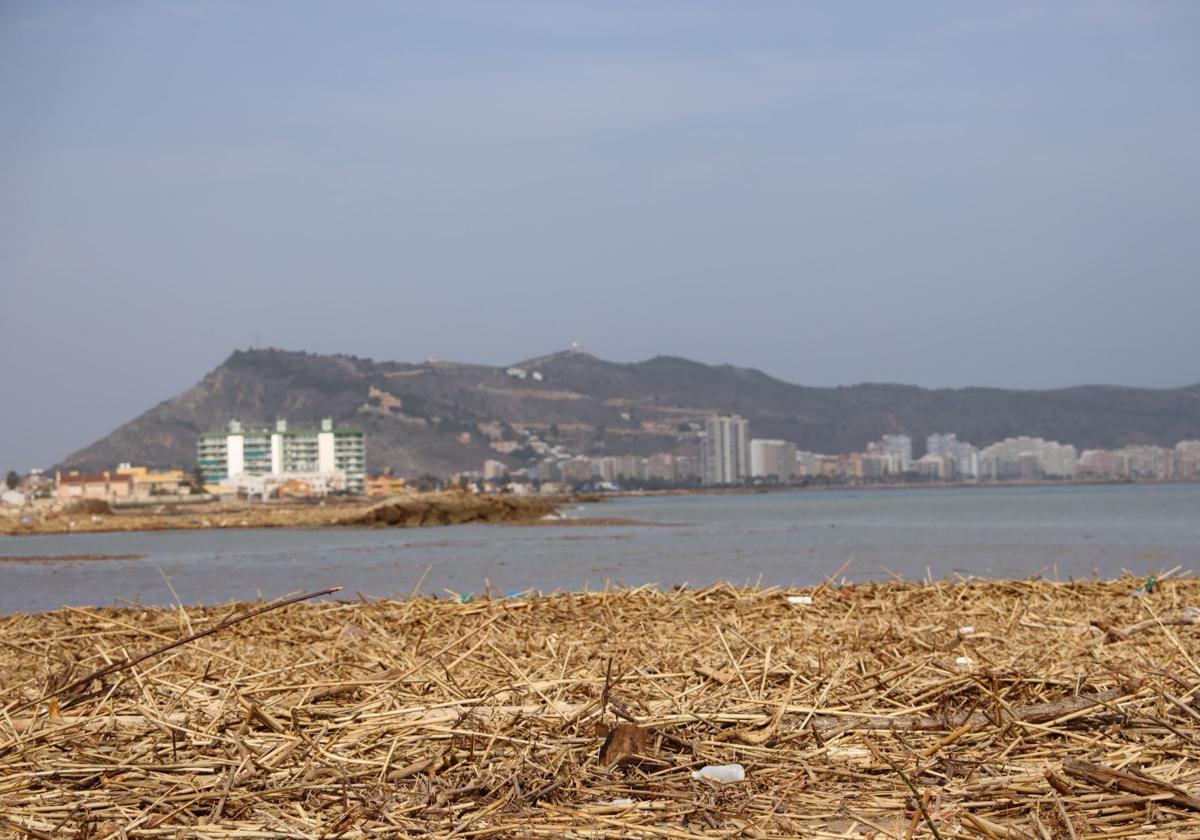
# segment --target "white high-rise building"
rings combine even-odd
[[[979,474],[979,452],[977,448],[968,443],[958,440],[955,433],[927,435],[927,454],[939,456],[951,459],[953,463],[953,477],[970,480],[978,478]]]
[[[994,480],[1053,478],[1074,478],[1077,472],[1078,458],[1076,447],[1037,437],[1022,436],[999,441],[979,451],[979,467],[981,477]]]
[[[797,468],[796,458],[797,448],[794,443],[781,440],[761,439],[752,439],[750,443],[750,473],[753,478],[773,479],[783,482],[789,481],[795,477]]]
[[[489,459],[484,462],[483,476],[485,480],[497,480],[502,479],[508,475],[508,468],[506,464],[497,460]]]
[[[353,493],[365,493],[365,435],[360,428],[334,427],[331,419],[324,419],[318,429],[289,430],[286,420],[278,420],[274,429],[244,429],[239,421],[230,421],[228,432],[203,433],[197,441],[197,462],[206,483],[217,484],[243,478],[273,476],[280,479],[290,476],[325,477],[325,486],[339,487]]]
[[[748,431],[748,422],[738,415],[726,416],[713,415],[706,420],[702,452],[702,483],[709,486],[741,484],[750,474],[750,457]]]
[[[911,437],[904,435],[883,435],[880,442],[880,448],[883,454],[891,456],[897,465],[900,472],[909,472],[912,462],[912,442]]]

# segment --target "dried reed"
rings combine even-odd
[[[1200,582],[1168,579],[1139,597],[1133,581],[1059,583],[1038,581],[821,586],[808,606],[788,603],[788,592],[721,585],[663,592],[651,588],[527,597],[300,603],[276,609],[140,661],[138,656],[228,620],[245,607],[81,609],[0,618],[0,836],[88,838],[628,837],[985,838],[1200,838],[1200,623]],[[746,781],[722,786],[692,778],[691,770],[728,761],[745,765]],[[636,724],[609,741],[606,764],[598,757],[607,732],[618,722]],[[81,683],[80,677],[121,662],[137,663]]]

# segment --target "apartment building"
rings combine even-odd
[[[208,484],[236,483],[242,477],[275,477],[282,481],[301,476],[323,476],[328,480],[320,486],[340,487],[351,493],[365,493],[365,434],[361,429],[350,427],[334,427],[331,419],[323,419],[319,428],[290,429],[286,420],[278,420],[274,428],[246,428],[237,420],[231,421],[227,432],[212,432],[201,435],[197,443],[197,463]]]
[[[725,416],[713,415],[706,420],[702,452],[702,483],[709,486],[732,485],[741,483],[750,476],[750,460],[748,426],[747,420],[737,415]]]
[[[909,471],[912,461],[912,438],[907,435],[883,435],[879,443],[879,449],[883,454],[891,457],[896,465],[898,472],[903,473]]]
[[[770,439],[752,439],[750,443],[750,470],[752,478],[761,479],[770,479],[781,482],[787,482],[795,478],[797,470],[797,448],[794,443],[782,440]]]
[[[979,477],[979,450],[971,444],[958,440],[955,433],[935,434],[927,435],[926,444],[926,454],[938,456],[948,459],[952,462],[948,466],[943,466],[943,478],[957,478],[971,480]]]
[[[1037,437],[1020,436],[999,441],[979,451],[980,477],[992,480],[1033,480],[1043,478],[1071,479],[1075,477],[1078,469],[1078,455],[1075,447]]]

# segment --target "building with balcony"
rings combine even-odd
[[[1176,444],[1173,454],[1173,475],[1178,480],[1200,480],[1200,440],[1185,440]]]
[[[702,445],[702,469],[701,476],[703,484],[713,486],[741,484],[750,474],[750,462],[748,421],[738,415],[726,416],[713,415],[705,421],[705,435]]]
[[[142,466],[134,466],[128,463],[118,465],[117,473],[123,476],[129,476],[133,482],[133,495],[138,498],[145,499],[161,496],[177,496],[190,492],[191,477],[180,469],[155,470]]]
[[[640,481],[646,479],[646,471],[645,460],[641,456],[631,455],[620,455],[613,457],[614,469],[617,479]]]
[[[489,459],[484,462],[483,477],[487,481],[503,479],[509,472],[508,467],[505,463],[494,459]]]
[[[207,484],[237,484],[242,477],[285,477],[302,474],[310,486],[344,488],[346,492],[361,494],[365,492],[365,434],[361,429],[350,427],[334,427],[331,419],[324,419],[319,428],[289,429],[286,419],[277,421],[274,428],[245,429],[238,420],[230,421],[228,431],[205,433],[197,441],[197,462]],[[327,482],[313,481],[314,476],[327,476]]]
[[[1115,450],[1114,454],[1121,460],[1122,473],[1121,477],[1133,480],[1165,480],[1173,477],[1174,457],[1173,451],[1162,447],[1141,445],[1132,445]]]
[[[645,458],[645,478],[649,481],[665,483],[674,483],[677,479],[676,463],[674,456],[668,453],[658,453]]]
[[[979,450],[971,444],[958,440],[955,433],[929,434],[926,441],[926,454],[940,456],[950,460],[949,464],[943,466],[944,478],[956,478],[966,480],[973,480],[979,477]]]
[[[896,471],[900,473],[909,472],[912,461],[912,438],[907,435],[883,435],[879,443],[879,449],[883,454],[891,457],[896,466]]]
[[[562,480],[571,483],[584,483],[591,482],[596,476],[596,469],[593,460],[582,456],[578,456],[559,464]]]
[[[772,480],[786,483],[795,478],[797,470],[797,448],[795,444],[784,440],[762,439],[752,439],[750,443],[750,470],[752,478]]]
[[[406,480],[388,473],[376,476],[368,477],[365,484],[366,496],[385,496],[399,495],[407,492]]]
[[[980,477],[990,480],[1031,480],[1044,478],[1071,479],[1076,476],[1078,467],[1078,455],[1075,447],[1037,437],[1023,436],[1002,440],[979,451]]]

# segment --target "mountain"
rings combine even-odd
[[[523,443],[530,433],[575,452],[595,454],[695,453],[698,441],[693,426],[713,411],[748,417],[752,436],[793,440],[803,449],[829,453],[857,451],[884,433],[907,433],[920,442],[931,432],[952,431],[977,446],[1024,433],[1091,448],[1141,443],[1171,446],[1181,439],[1200,438],[1200,385],[1171,389],[1088,386],[1036,391],[984,388],[932,389],[882,383],[818,389],[787,383],[753,369],[708,365],[665,355],[635,363],[612,363],[576,350],[520,362],[512,369],[431,360],[417,364],[266,349],[236,352],[192,388],[140,415],[104,438],[64,459],[64,467],[96,470],[124,461],[161,466],[194,464],[196,437],[202,432],[224,428],[231,418],[263,426],[285,416],[295,427],[329,418],[366,429],[370,472],[390,467],[400,474],[478,469],[488,457],[519,464],[519,456],[499,456],[489,443],[503,439]]]

